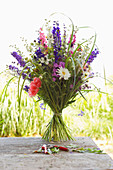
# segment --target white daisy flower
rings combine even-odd
[[[64,80],[68,80],[68,79],[71,75],[68,70],[67,68],[60,67],[57,72],[58,75],[60,76],[59,79],[64,78]]]
[[[49,58],[48,60],[48,55],[45,56],[40,58],[40,62],[43,63],[45,63],[47,66],[51,60]]]

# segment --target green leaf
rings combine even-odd
[[[74,77],[73,88],[75,87],[76,77],[76,70],[74,61],[72,57],[71,58],[74,70]]]
[[[95,31],[94,41],[91,49],[89,54],[86,59],[84,65],[85,67],[86,62],[87,62],[94,48],[96,40],[96,33]]]
[[[8,87],[10,83],[15,77],[12,77],[7,83],[4,88],[1,95],[2,97],[2,98],[1,102],[4,103],[7,91]]]
[[[27,74],[22,84],[21,89],[20,89],[20,80],[21,80],[22,73],[24,72],[24,69],[28,66],[26,65],[25,66],[21,72],[18,79],[18,95],[17,96],[18,96],[18,109],[20,113],[21,94],[22,95],[22,90],[23,90],[23,88],[25,81],[28,78],[28,75]],[[28,73],[28,74],[30,74]],[[26,63],[27,64],[27,63]]]
[[[86,40],[77,46],[77,47],[74,51],[72,55],[73,58],[76,52],[84,43],[88,42],[91,38],[87,40]]]
[[[54,147],[52,148],[51,149],[52,153],[58,153],[59,152],[59,148]]]
[[[67,148],[71,148],[70,149],[74,148],[78,148],[79,146],[72,144],[69,145],[65,147]]]
[[[87,101],[86,99],[80,90],[79,91],[80,95]]]
[[[71,101],[70,101],[67,103],[68,105],[71,104],[77,100],[73,100]]]

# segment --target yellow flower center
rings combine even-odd
[[[62,74],[65,75],[65,73],[66,72],[62,71]]]

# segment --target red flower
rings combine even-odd
[[[38,92],[40,87],[41,87],[41,80],[39,78],[35,77],[33,81],[31,82],[30,87],[28,92],[30,97],[31,97],[35,96]]]
[[[34,79],[34,83],[39,87],[41,87],[41,80],[39,78],[35,77]]]
[[[38,93],[39,89],[34,90],[30,89],[29,90],[29,96],[32,97],[36,95]]]

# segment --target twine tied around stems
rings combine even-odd
[[[61,116],[63,114],[61,113],[54,113],[55,116]]]

